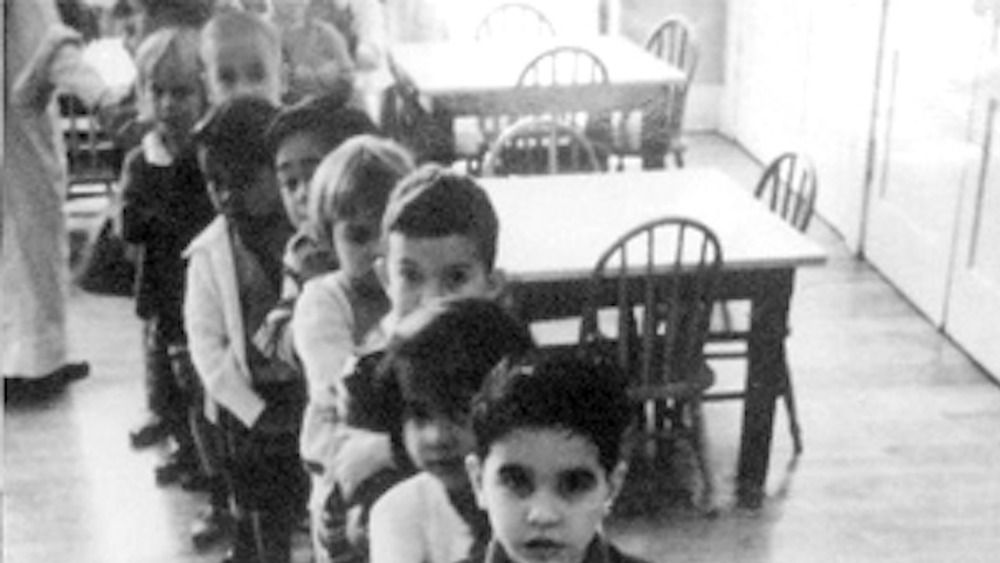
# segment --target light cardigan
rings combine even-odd
[[[370,563],[455,563],[467,559],[473,542],[472,531],[451,503],[443,483],[437,478],[423,471],[398,484],[385,493],[373,506],[369,521]]]
[[[188,259],[186,290],[184,305],[184,319],[191,358],[206,391],[206,415],[213,423],[218,421],[218,405],[223,406],[247,427],[252,427],[265,408],[265,401],[253,390],[246,354],[246,340],[231,240],[227,218],[219,216],[194,239],[185,252]]]

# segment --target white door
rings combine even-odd
[[[953,269],[953,277],[945,327],[958,343],[996,378],[1000,380],[1000,346],[997,342],[1000,337],[1000,254],[997,247],[1000,240],[1000,108],[1000,75],[993,77],[993,83],[985,85],[979,92],[983,111],[978,114],[980,124],[973,132],[982,139],[982,149],[975,183],[963,198],[959,218],[959,229]],[[991,57],[994,65],[1000,65],[1000,50],[997,45],[1000,32],[1000,14],[997,19],[988,23],[992,28],[993,40]],[[994,71],[1000,73],[1000,66]]]
[[[954,250],[959,204],[963,192],[975,183],[981,139],[972,138],[972,125],[976,100],[973,79],[983,46],[980,24],[983,18],[974,14],[970,3],[951,0],[894,0],[890,1],[877,125],[875,170],[864,249],[867,258],[889,278],[936,325],[941,326],[945,316],[951,259]]]

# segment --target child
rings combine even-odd
[[[352,92],[354,65],[347,42],[335,27],[319,19],[307,17],[309,0],[273,0],[272,22],[280,29],[283,61],[286,66],[287,86],[286,101],[293,103],[306,96],[332,93],[345,98]]]
[[[286,247],[284,259],[284,273],[281,300],[276,308],[269,313],[265,324],[255,337],[255,342],[266,354],[277,357],[292,365],[300,366],[293,347],[290,322],[295,301],[305,282],[313,277],[337,269],[337,259],[332,246],[332,237],[325,235],[317,236],[307,220],[309,185],[314,172],[322,159],[345,140],[355,136],[375,132],[375,126],[364,112],[345,105],[342,100],[331,95],[308,100],[279,112],[270,125],[267,134],[268,144],[273,150],[275,168],[284,206],[290,221],[297,231]]]
[[[303,365],[309,391],[309,400],[302,424],[301,455],[313,475],[310,507],[316,559],[326,561],[326,551],[320,543],[324,503],[333,489],[333,482],[325,462],[333,434],[330,430],[337,420],[335,391],[346,359],[353,353],[365,349],[365,342],[390,306],[374,272],[374,263],[381,236],[381,220],[389,195],[396,183],[414,168],[412,157],[394,141],[363,134],[346,141],[322,161],[311,185],[309,207],[310,224],[318,239],[335,248],[340,267],[337,272],[322,275],[308,282],[296,303],[292,331],[296,348]]]
[[[512,362],[493,372],[473,405],[472,424],[476,441],[475,453],[466,460],[478,504],[487,512],[494,537],[481,560],[486,563],[556,561],[563,563],[637,563],[636,559],[619,552],[601,533],[602,523],[623,485],[626,471],[623,449],[633,412],[626,392],[625,380],[613,366],[571,356],[529,357],[522,361]]]
[[[177,441],[178,449],[171,459],[157,469],[157,481],[163,484],[197,475],[197,455],[191,429],[188,424],[188,407],[195,404],[192,395],[194,382],[178,380],[184,374],[173,372],[169,350],[186,344],[182,315],[184,279],[183,249],[215,216],[198,164],[190,132],[206,106],[197,45],[198,31],[192,28],[166,27],[150,35],[137,52],[138,89],[142,106],[152,113],[142,118],[153,121],[153,128],[128,155],[122,177],[122,238],[140,248],[139,272],[135,293],[137,315],[144,320],[144,334],[147,401],[152,418],[131,435],[133,446],[146,447],[170,435]]]
[[[391,385],[396,384],[401,410],[391,429],[396,441],[403,444],[410,460],[421,472],[391,488],[375,502],[370,519],[370,563],[453,563],[482,552],[489,537],[489,528],[485,515],[476,507],[465,467],[465,459],[473,450],[474,443],[470,421],[470,402],[491,370],[506,356],[524,354],[534,347],[530,332],[494,301],[480,299],[464,299],[432,304],[412,314],[401,322],[384,361]]]
[[[281,41],[279,33],[272,25],[253,13],[229,10],[223,10],[213,17],[203,28],[201,38],[201,54],[205,69],[205,78],[208,89],[210,104],[216,106],[231,98],[243,95],[257,95],[276,105],[280,102],[282,90],[281,73]]]
[[[209,418],[221,426],[227,442],[227,467],[237,510],[233,557],[237,562],[258,559],[274,562],[289,562],[291,535],[304,502],[306,483],[297,449],[298,431],[305,400],[304,384],[295,368],[266,356],[252,344],[251,338],[279,298],[282,270],[282,252],[293,230],[283,209],[265,137],[265,129],[277,110],[264,99],[242,96],[217,107],[195,130],[199,161],[220,216],[194,240],[187,251],[189,258],[184,314],[192,358],[209,400],[205,402]]]
[[[379,327],[383,335],[391,334],[394,326],[412,311],[445,298],[494,297],[503,289],[502,273],[494,269],[498,228],[497,216],[485,192],[470,178],[430,163],[404,178],[393,191],[382,222],[382,244],[384,256],[376,262],[376,271],[391,303],[390,311]],[[362,357],[336,394],[340,402],[338,417],[349,423],[333,425],[330,442],[336,446],[328,452],[326,461],[339,490],[350,505],[363,508],[369,506],[394,479],[382,479],[382,473],[395,465],[387,431],[365,428],[366,424],[350,422],[373,410],[363,404],[367,397],[352,397],[353,389],[365,389],[372,375],[368,368],[377,363]],[[364,515],[354,511],[353,517],[363,523]]]

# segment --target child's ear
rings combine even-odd
[[[388,290],[388,281],[386,260],[384,256],[379,256],[374,262],[373,267],[380,284],[384,289]]]
[[[494,299],[501,299],[505,294],[507,286],[507,281],[505,272],[502,269],[496,268],[488,274],[488,297]]]
[[[609,484],[608,508],[612,505],[622,490],[624,485],[628,467],[626,461],[619,461],[608,476]]]
[[[477,504],[481,509],[486,510],[482,489],[483,471],[481,459],[475,454],[466,455],[465,464],[469,480],[472,485]]]

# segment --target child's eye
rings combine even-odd
[[[236,73],[233,69],[229,68],[223,68],[218,73],[218,78],[219,82],[228,87],[229,87],[235,84],[237,79]]]
[[[571,498],[585,494],[593,490],[597,482],[596,476],[590,471],[582,469],[568,472],[559,478],[559,490],[561,495],[566,498]]]
[[[249,81],[255,83],[259,83],[264,81],[266,77],[266,71],[263,64],[258,62],[251,66],[247,75]]]
[[[401,278],[406,284],[411,285],[417,284],[423,279],[418,270],[410,268],[402,268],[399,273]]]
[[[445,283],[447,288],[451,290],[456,290],[461,288],[468,283],[471,276],[467,269],[457,269],[449,272],[446,276]]]
[[[500,469],[499,474],[499,482],[501,486],[517,496],[522,498],[530,496],[533,492],[534,488],[530,475],[523,468],[517,467],[505,467]]]

